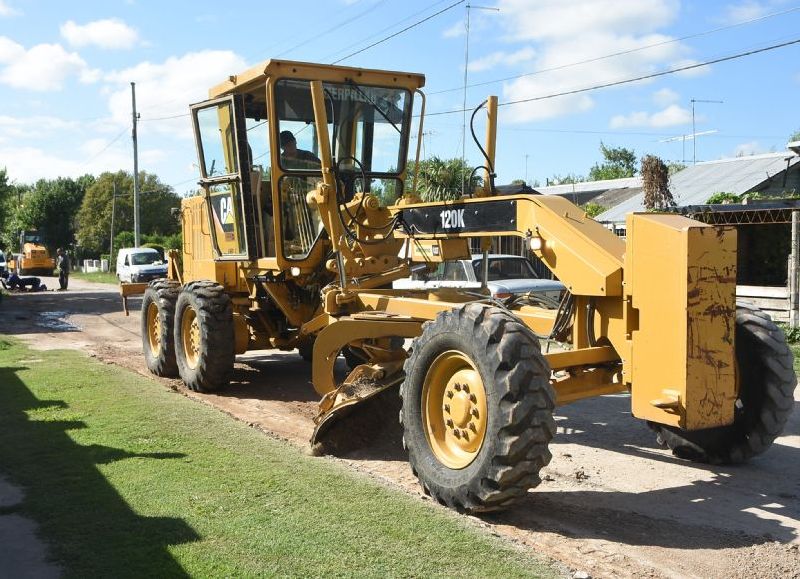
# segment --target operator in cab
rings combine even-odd
[[[298,149],[296,139],[291,131],[285,130],[280,133],[279,138],[282,151],[281,160],[284,167],[291,169],[304,169],[309,170],[318,169],[321,165],[320,159],[310,151]]]

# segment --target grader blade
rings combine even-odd
[[[340,387],[324,396],[320,403],[320,412],[314,420],[316,426],[310,441],[312,445],[317,443],[339,419],[351,413],[358,405],[399,384],[403,381],[402,362],[390,369],[385,366],[364,364],[355,368]]]

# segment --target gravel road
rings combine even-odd
[[[543,472],[544,482],[509,512],[478,518],[488,532],[508,536],[523,547],[561,562],[573,572],[584,571],[592,577],[800,577],[800,388],[795,392],[795,411],[784,434],[766,454],[740,467],[724,467],[694,464],[676,458],[657,445],[647,426],[630,416],[628,395],[605,396],[556,409],[558,433],[552,445],[553,461]],[[35,349],[71,348],[148,376],[141,351],[138,300],[131,300],[132,316],[125,318],[115,287],[72,279],[70,291],[15,295],[0,304],[4,332],[21,337]],[[213,406],[269,434],[307,449],[318,399],[310,383],[310,367],[296,354],[264,350],[238,357],[233,385],[215,396],[186,392],[177,380],[151,379]],[[336,431],[324,450],[329,459],[341,461],[360,472],[425,499],[408,466],[395,419],[396,401],[388,396],[380,409],[355,418]]]

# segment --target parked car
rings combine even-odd
[[[564,285],[558,281],[539,278],[528,260],[519,256],[498,254],[488,256],[488,287],[493,297],[501,299],[530,294],[545,301],[550,307],[557,307],[565,289]],[[481,280],[482,255],[473,255],[471,259],[441,262],[434,273],[429,273],[425,270],[414,272],[411,277],[393,282],[393,287],[397,289],[421,289],[447,287],[468,288],[480,288]]]
[[[7,270],[7,263],[6,258],[3,251],[0,251],[0,273],[1,273]]]
[[[156,249],[152,248],[139,247],[137,248],[124,248],[119,251],[117,258],[116,271],[118,279],[122,282],[148,282],[152,280],[165,277],[167,273],[167,266],[162,256]]]

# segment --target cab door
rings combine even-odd
[[[243,100],[239,94],[207,101],[190,106],[201,175],[200,183],[207,203],[215,259],[223,261],[252,261],[257,259],[256,219],[249,175],[249,154]]]

